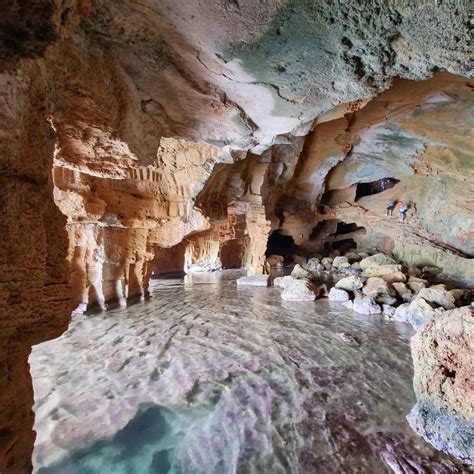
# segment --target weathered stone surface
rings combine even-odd
[[[408,317],[406,321],[412,324],[413,328],[417,330],[424,324],[430,321],[436,315],[434,308],[427,302],[423,298],[417,297],[409,304],[407,313]]]
[[[328,297],[330,301],[337,301],[342,302],[349,301],[349,296],[348,292],[343,289],[335,287],[334,287],[330,289]]]
[[[417,398],[417,403],[408,417],[411,427],[438,449],[449,453],[474,467],[474,399],[472,395],[474,391],[473,379],[474,367],[474,307],[464,307],[446,312],[427,324],[412,337],[411,344],[414,367],[414,387]]]
[[[307,279],[294,279],[287,283],[283,290],[281,294],[281,299],[288,301],[314,301],[317,296],[317,289],[311,281]]]
[[[395,282],[391,284],[401,299],[405,302],[411,302],[414,296],[412,292],[405,283],[399,282]]]

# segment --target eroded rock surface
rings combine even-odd
[[[474,371],[474,308],[470,306],[448,311],[434,319],[412,337],[411,344],[414,366],[414,387],[418,402],[408,417],[411,426],[438,449],[452,454],[463,461],[474,467],[474,446],[472,442],[474,438],[474,388],[472,375]]]

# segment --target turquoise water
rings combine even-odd
[[[30,360],[34,385],[37,440],[34,453],[34,470],[42,474],[243,473],[291,473],[390,472],[401,468],[411,473],[415,465],[428,472],[459,472],[449,458],[439,455],[412,432],[404,419],[415,402],[411,384],[412,368],[408,342],[413,330],[406,325],[386,321],[380,316],[358,316],[334,302],[290,303],[281,301],[278,288],[236,288],[236,272],[228,271],[209,275],[152,281],[152,299],[125,309],[75,318],[64,336],[34,347]]]

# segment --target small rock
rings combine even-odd
[[[293,255],[293,260],[297,265],[301,265],[302,266],[306,264],[307,263],[307,259],[305,257],[298,255]]]
[[[431,320],[435,316],[435,312],[433,307],[427,302],[422,298],[418,296],[411,302],[408,308],[408,322],[412,325],[415,330],[417,330],[425,323]]]
[[[328,298],[332,301],[336,301],[343,302],[349,301],[349,294],[343,289],[341,289],[333,287],[329,292]]]
[[[355,275],[351,275],[340,280],[335,284],[335,287],[341,289],[348,291],[353,291],[358,290],[362,288],[364,284],[364,281],[359,276]]]
[[[321,260],[321,264],[322,264],[325,270],[331,270],[333,262],[333,259],[328,257],[326,257]]]
[[[358,346],[360,345],[360,341],[354,336],[348,333],[342,332],[343,333],[338,333],[338,335],[342,340],[344,342],[349,345],[354,346]]]
[[[333,261],[332,266],[338,270],[350,267],[350,263],[349,263],[347,258],[343,256],[336,256]]]
[[[319,259],[315,258],[310,258],[307,262],[307,263],[303,265],[303,268],[309,271],[316,272],[314,271],[319,271],[322,267],[320,263]]]

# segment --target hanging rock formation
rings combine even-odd
[[[221,267],[242,265],[250,274],[262,273],[267,242],[272,230],[291,237],[301,253],[321,252],[326,241],[334,248],[352,238],[361,249],[386,251],[406,263],[438,267],[443,277],[472,286],[474,180],[472,172],[472,52],[470,48],[469,2],[436,2],[417,5],[378,1],[372,5],[326,1],[175,1],[42,0],[34,2],[9,1],[0,20],[0,195],[2,226],[0,249],[0,319],[1,355],[0,436],[0,472],[28,472],[33,441],[31,382],[26,361],[31,345],[62,333],[73,307],[82,312],[88,304],[145,295],[151,273],[160,269],[213,270]],[[385,218],[385,202],[390,198],[411,204],[406,226]],[[383,178],[395,178],[399,183],[382,193],[361,196],[360,188]],[[341,223],[352,229],[340,233]]]

